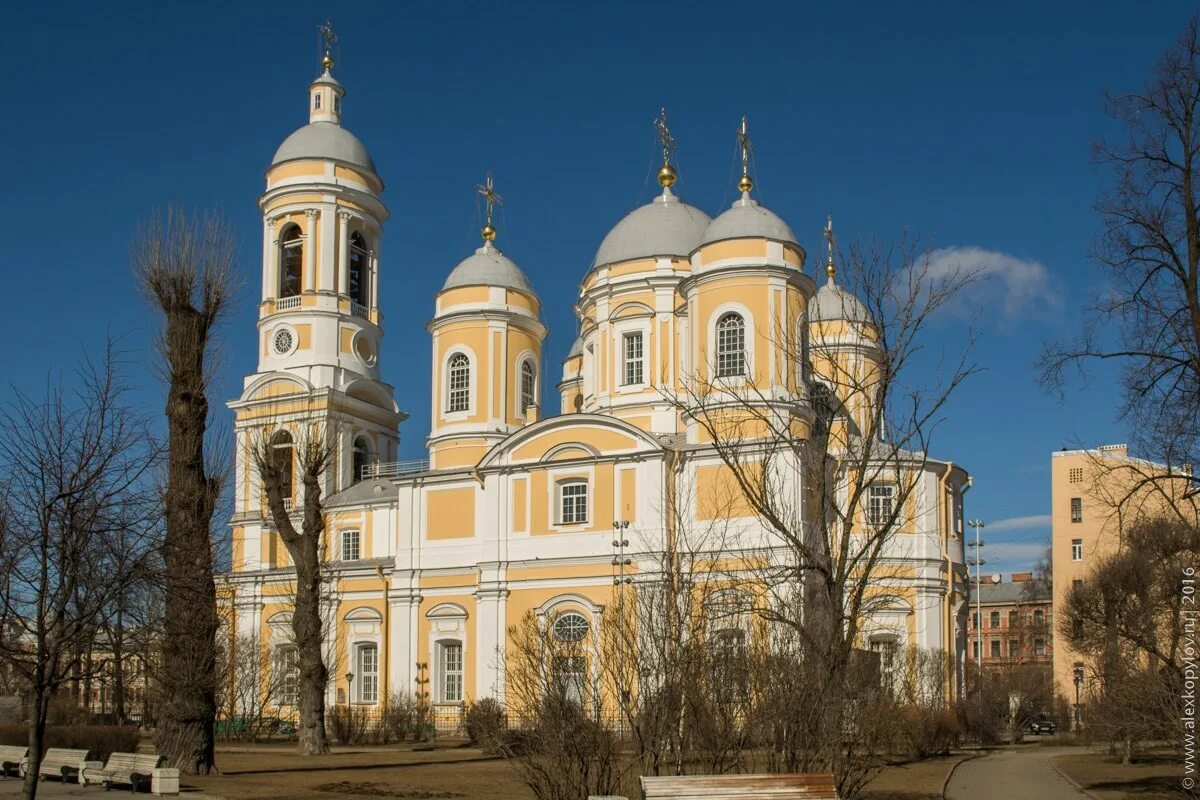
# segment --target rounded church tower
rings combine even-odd
[[[540,418],[542,344],[548,330],[540,320],[540,301],[522,270],[495,246],[496,229],[492,225],[492,206],[500,202],[489,177],[480,191],[488,204],[487,221],[482,230],[483,245],[451,271],[436,299],[435,314],[428,327],[432,335],[433,354],[432,423],[428,443],[432,470],[469,466],[478,462],[491,446],[519,428]]]
[[[796,402],[806,397],[807,330],[806,311],[816,286],[803,271],[806,255],[789,226],[778,216],[761,205],[750,195],[754,185],[749,173],[750,146],[744,117],[739,134],[743,159],[743,173],[738,185],[742,195],[730,208],[715,218],[706,228],[691,257],[692,274],[681,285],[688,323],[689,370],[684,377],[698,401],[707,406],[719,405],[725,396],[758,402],[779,402],[781,408],[796,407]]]

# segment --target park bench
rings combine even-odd
[[[23,764],[27,760],[28,746],[0,746],[0,777],[9,777],[10,770],[14,770],[19,773]]]
[[[91,751],[84,749],[48,748],[45,753],[38,768],[38,773],[39,780],[44,780],[48,776],[58,776],[65,782],[70,775],[74,774],[77,780]]]
[[[742,774],[736,775],[648,776],[641,778],[643,792],[647,800],[839,800],[833,776],[828,774]]]
[[[164,757],[156,754],[124,753],[113,752],[102,768],[88,767],[81,774],[80,782],[84,784],[93,783],[103,783],[106,790],[111,789],[112,785],[117,783],[130,785],[131,791],[136,793],[141,785],[149,788],[154,771],[162,764]]]

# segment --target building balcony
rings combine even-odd
[[[390,478],[429,471],[429,459],[416,459],[407,461],[391,462],[383,462],[364,465],[362,469],[362,479],[383,478]]]

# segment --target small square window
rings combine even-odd
[[[360,557],[360,544],[359,531],[355,530],[347,530],[342,532],[341,537],[341,561],[357,561]]]
[[[1071,468],[1069,471],[1069,482],[1073,484],[1078,483],[1082,483],[1083,479],[1083,468]]]
[[[1071,547],[1072,561],[1082,561],[1083,555],[1083,544],[1082,539],[1073,539]]]
[[[1071,514],[1071,523],[1081,523],[1083,518],[1082,509],[1082,498],[1072,498],[1070,502]]]

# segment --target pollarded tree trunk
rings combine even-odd
[[[322,536],[325,528],[322,483],[332,460],[334,437],[324,430],[315,431],[310,427],[301,436],[295,447],[295,461],[303,483],[302,530],[297,530],[284,502],[291,493],[292,448],[282,449],[272,446],[266,434],[254,446],[253,457],[260,474],[272,521],[288,551],[296,573],[295,593],[292,622],[294,643],[298,655],[299,752],[311,756],[329,751],[325,728],[325,691],[329,673],[323,654],[323,626],[320,613]]]
[[[159,752],[184,773],[206,773],[215,766],[216,664],[216,635],[218,627],[210,529],[218,488],[206,475],[204,444],[208,407],[204,389],[203,343],[207,335],[201,315],[189,306],[168,308],[166,336],[169,346],[170,390],[166,410],[169,425],[166,541],[163,550],[166,584],[161,679],[164,703],[155,740]]]
[[[216,634],[219,626],[213,570],[211,526],[221,482],[206,470],[205,440],[209,407],[207,399],[207,364],[213,333],[232,291],[234,240],[219,218],[191,219],[170,211],[164,223],[156,217],[141,231],[132,251],[134,273],[152,302],[165,317],[159,344],[167,386],[168,460],[165,506],[166,530],[163,546],[164,588],[164,618],[159,676],[164,695],[155,739],[158,751],[184,773],[205,773],[214,768],[216,697],[218,675]]]

